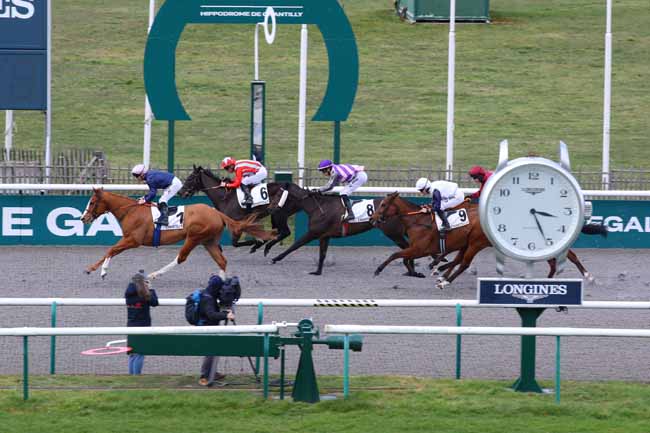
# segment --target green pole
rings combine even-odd
[[[167,171],[173,174],[174,170],[174,145],[175,125],[174,120],[168,120],[168,144],[167,167]]]
[[[28,371],[29,367],[28,366],[29,362],[28,355],[28,337],[23,335],[23,400],[28,400],[29,395],[28,390]]]
[[[333,153],[333,162],[336,164],[340,163],[340,133],[341,135],[340,126],[340,121],[334,121],[333,148],[334,146]]]
[[[344,339],[344,376],[343,381],[344,395],[344,399],[347,399],[349,396],[349,334],[345,334]]]
[[[285,386],[285,348],[281,347],[281,362],[280,383],[280,400],[284,400]]]
[[[258,304],[258,320],[257,324],[259,325],[263,324],[263,303],[261,302],[259,303]],[[260,357],[258,356],[256,357],[255,368],[258,373],[260,370]]]
[[[560,402],[560,367],[561,361],[560,363],[561,357],[560,352],[560,338],[559,334],[556,338],[556,381],[555,385],[556,391],[556,403],[559,404]]]
[[[462,339],[459,333],[456,337],[456,378],[458,381],[461,377],[461,345]],[[462,308],[460,304],[456,304],[456,324],[458,327],[462,326]]]
[[[270,343],[269,334],[265,332],[264,337],[264,372],[263,387],[263,391],[264,399],[268,398],[269,389],[268,372],[269,363],[268,362],[269,351]]]
[[[512,386],[515,391],[524,392],[534,392],[541,393],[542,390],[535,378],[536,350],[536,337],[533,335],[526,335],[521,337],[521,347],[520,376]],[[536,319],[544,312],[544,308],[516,308],[522,320],[522,327],[536,327]]]
[[[50,359],[50,374],[53,375],[55,374],[56,356],[56,336],[51,336]],[[51,327],[55,329],[57,322],[57,305],[55,301],[51,305]]]

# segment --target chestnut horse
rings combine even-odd
[[[401,198],[398,193],[392,193],[382,201],[372,218],[379,224],[384,220],[398,215],[406,229],[410,243],[409,247],[393,254],[376,269],[375,276],[379,274],[390,262],[398,258],[407,259],[414,259],[433,254],[439,254],[439,233],[436,225],[433,220],[433,214],[418,205]],[[469,267],[473,259],[481,250],[492,246],[482,230],[478,213],[478,206],[466,202],[453,209],[465,208],[469,218],[469,224],[452,230],[447,234],[446,247],[446,253],[459,251],[455,259],[439,269],[446,270],[442,277],[438,278],[437,287],[442,289],[450,283]],[[581,263],[573,251],[569,250],[567,257],[578,269],[585,278],[591,280],[592,276]],[[555,258],[549,261],[550,270],[547,278],[553,277],[557,271]],[[453,271],[456,266],[459,268]]]
[[[204,203],[185,206],[182,229],[160,231],[160,245],[174,244],[184,239],[180,252],[174,261],[149,275],[148,278],[153,279],[165,273],[175,266],[184,262],[190,253],[197,245],[202,244],[219,267],[221,276],[225,277],[227,262],[220,248],[219,241],[224,228],[228,228],[234,236],[245,232],[257,238],[268,240],[275,237],[275,233],[264,231],[261,226],[252,222],[253,216],[246,220],[238,222]],[[101,277],[105,278],[111,258],[124,251],[144,245],[149,246],[153,245],[154,226],[151,211],[151,205],[139,205],[135,199],[97,189],[95,189],[81,218],[84,223],[90,223],[104,213],[112,213],[118,221],[122,229],[123,237],[97,262],[87,268],[86,273],[90,274],[101,266]]]

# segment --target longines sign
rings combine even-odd
[[[552,307],[582,304],[582,279],[512,279],[490,278],[478,278],[478,296],[479,304],[488,304],[521,307]]]

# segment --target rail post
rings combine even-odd
[[[263,324],[263,303],[259,301],[258,306],[258,320],[257,324],[259,325]],[[258,373],[260,370],[260,360],[259,355],[256,359],[255,365],[255,369]]]
[[[349,396],[349,347],[350,345],[349,334],[344,334],[344,374],[343,381],[344,395],[344,399],[347,399]]]
[[[460,333],[456,337],[456,378],[458,381],[461,377],[461,345],[462,339]],[[456,312],[456,324],[458,327],[462,326],[462,309],[461,304],[457,303],[455,308]]]
[[[557,404],[561,403],[560,402],[560,367],[561,363],[560,344],[560,337],[559,334],[556,338],[556,373],[555,388],[556,386],[555,395],[555,399]]]
[[[52,335],[50,343],[50,374],[53,375],[55,374],[56,366],[56,336]],[[57,304],[55,300],[51,305],[51,327],[54,328],[57,326]]]
[[[28,400],[29,396],[29,387],[28,383],[29,369],[29,358],[28,351],[29,353],[28,344],[28,336],[24,335],[23,338],[23,400]]]

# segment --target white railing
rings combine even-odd
[[[445,335],[510,335],[533,336],[580,336],[603,337],[631,337],[650,338],[650,330],[630,329],[586,328],[565,328],[555,327],[539,328],[517,327],[459,327],[425,326],[371,325],[325,325],[324,331],[328,334],[422,334]]]
[[[90,191],[94,188],[101,188],[112,191],[144,191],[149,189],[146,185],[126,184],[121,185],[115,184],[94,185],[86,184],[0,184],[0,190],[21,190],[54,191],[68,190],[83,191]],[[646,190],[583,190],[584,195],[588,197],[633,197],[637,198],[646,197],[650,197],[650,191]],[[412,187],[362,187],[356,190],[357,193],[376,194],[386,194],[394,192],[398,192],[402,194],[418,194],[417,189]],[[460,188],[466,194],[470,194],[476,192],[477,188]],[[335,187],[334,191],[339,192],[343,187]]]
[[[4,328],[0,328],[0,336],[74,336],[97,335],[149,335],[172,334],[231,334],[254,333],[277,333],[281,325],[276,324],[270,325],[244,325],[222,326],[167,326],[145,327],[77,327],[43,328],[33,327]]]
[[[287,299],[277,298],[242,298],[237,302],[237,306],[302,307],[349,307],[353,308],[376,307],[441,307],[454,308],[458,307],[473,308],[504,308],[499,305],[491,305],[479,304],[477,300],[459,299],[440,300],[436,299],[423,300],[415,299],[388,299],[354,298],[335,299],[317,298]],[[125,298],[0,298],[0,306],[50,306],[54,304],[58,306],[125,306]],[[650,309],[650,302],[646,301],[583,301],[582,305],[569,306],[572,309]],[[184,298],[160,298],[158,303],[162,306],[184,306],[186,301]],[[541,304],[535,307],[544,308]]]

